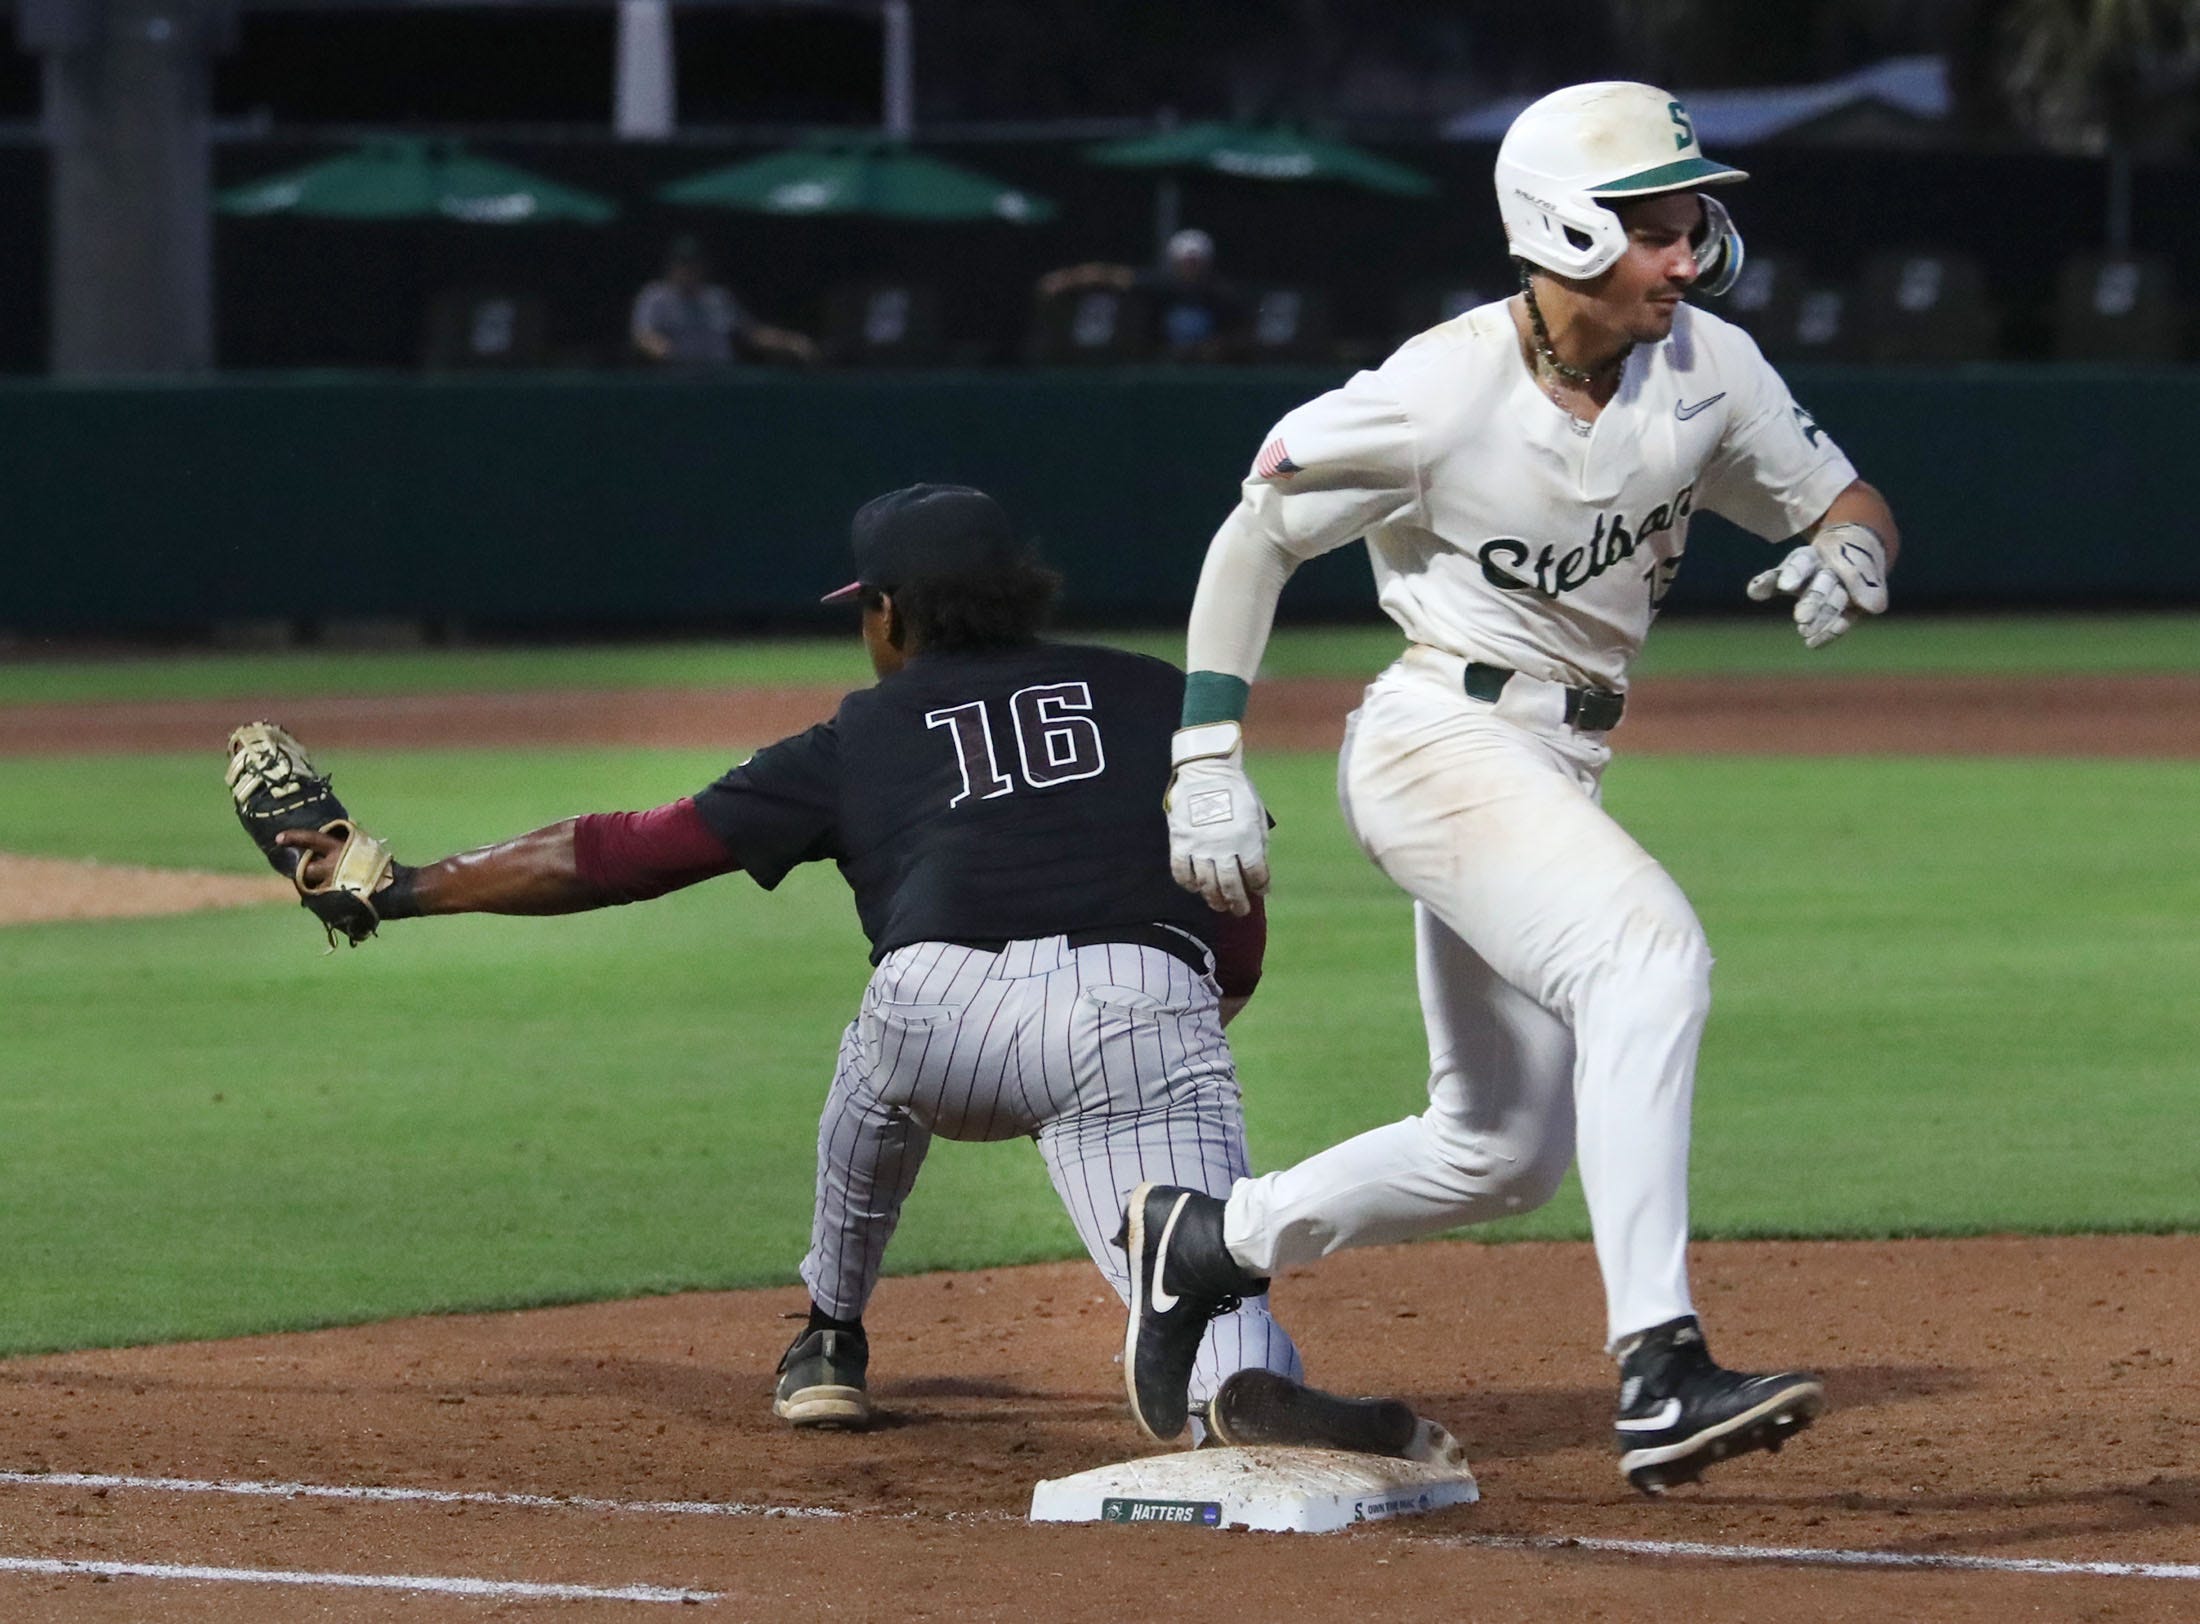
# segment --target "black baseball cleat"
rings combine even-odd
[[[1725,1370],[1711,1359],[1697,1318],[1686,1315],[1646,1331],[1622,1360],[1620,1405],[1614,1428],[1624,1476],[1640,1491],[1654,1496],[1677,1484],[1697,1481],[1707,1467],[1722,1459],[1758,1450],[1777,1452],[1789,1438],[1809,1425],[1825,1408],[1824,1388],[1816,1378],[1800,1371],[1758,1376]]]
[[[1175,1438],[1186,1426],[1190,1375],[1207,1325],[1215,1316],[1235,1310],[1243,1298],[1266,1292],[1268,1280],[1248,1275],[1229,1255],[1223,1240],[1223,1200],[1187,1189],[1147,1182],[1132,1190],[1117,1243],[1128,1253],[1131,1293],[1123,1359],[1125,1386],[1135,1421],[1150,1438],[1163,1443]]]
[[[779,1364],[772,1413],[798,1427],[864,1428],[873,1416],[865,1389],[868,1358],[867,1336],[860,1328],[852,1330],[806,1328],[787,1349]]]
[[[1344,1397],[1313,1388],[1266,1369],[1250,1368],[1237,1371],[1224,1381],[1206,1407],[1206,1425],[1217,1443],[1229,1447],[1276,1446],[1327,1448],[1402,1458],[1413,1444],[1419,1421],[1411,1407],[1396,1399]]]

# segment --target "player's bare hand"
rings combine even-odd
[[[1857,616],[1882,614],[1889,606],[1887,559],[1883,542],[1873,530],[1863,524],[1845,523],[1826,526],[1806,545],[1795,548],[1775,568],[1759,574],[1746,585],[1747,596],[1761,602],[1779,595],[1795,595],[1794,620],[1807,648],[1818,649],[1851,629]]]
[[[296,877],[301,884],[308,887],[323,885],[330,879],[335,860],[342,852],[345,842],[333,834],[318,829],[296,829],[282,832],[275,837],[275,843],[282,847],[298,849],[302,854]]]
[[[1244,916],[1250,912],[1253,897],[1266,892],[1270,882],[1266,850],[1268,821],[1266,811],[1243,768],[1241,728],[1233,721],[1181,729],[1172,743],[1173,774],[1166,800],[1172,871],[1178,885],[1201,896],[1214,910]]]

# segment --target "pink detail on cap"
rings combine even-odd
[[[832,602],[841,601],[854,597],[861,591],[862,585],[861,581],[855,581],[822,597],[819,602]]]

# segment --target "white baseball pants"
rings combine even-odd
[[[1372,684],[1349,726],[1340,768],[1340,797],[1354,837],[1385,874],[1415,898],[1419,987],[1430,1049],[1429,1107],[1419,1115],[1364,1133],[1283,1171],[1236,1184],[1226,1213],[1226,1242],[1241,1265],[1264,1274],[1350,1246],[1384,1243],[1528,1210],[1546,1202],[1577,1155],[1607,1297],[1609,1342],[1692,1311],[1686,1273],[1688,1159],[1694,1063],[1709,1004],[1711,959],[1699,922],[1673,879],[1598,805],[1605,744],[1563,724],[1563,689],[1515,675],[1495,703],[1467,697],[1460,658],[1417,645]]]

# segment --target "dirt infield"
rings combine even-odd
[[[1745,1368],[1807,1362],[1826,1375],[1833,1412],[1786,1453],[1726,1465],[1703,1486],[1647,1502],[1620,1483],[1608,1444],[1613,1372],[1595,1346],[1601,1298],[1585,1246],[1438,1243],[1364,1253],[1285,1277],[1276,1304],[1326,1385],[1404,1393],[1463,1437],[1482,1481],[1482,1504],[1324,1539],[1168,1529],[1034,1528],[1022,1522],[1033,1482],[1141,1452],[1119,1391],[1120,1311],[1085,1264],[887,1281],[870,1312],[881,1427],[863,1435],[796,1435],[767,1414],[772,1367],[804,1302],[798,1290],[694,1296],[0,1362],[0,1619],[26,1620],[645,1618],[666,1602],[729,1618],[1622,1620],[2189,1619],[2200,1615],[2200,1415],[2191,1368],[2200,1339],[2200,1239],[2130,1238],[1708,1245],[1695,1249],[1697,1291],[1721,1357]],[[1959,680],[1648,684],[1616,741],[1623,750],[2200,756],[2200,679],[2160,677],[2013,684]],[[0,708],[0,754],[203,749],[212,763],[231,724],[272,709],[318,748],[520,744],[748,745],[828,715],[836,693],[793,689]],[[1264,684],[1251,728],[1268,747],[1333,745],[1356,684]],[[147,895],[145,877],[0,858],[0,911],[44,886]],[[216,900],[193,876],[178,896]]]
[[[2192,1403],[2200,1245],[2184,1237],[1701,1246],[1698,1290],[1722,1356],[1745,1367],[1809,1361],[1826,1375],[1833,1411],[1782,1455],[1727,1464],[1703,1485],[1651,1503],[1623,1486],[1608,1447],[1613,1373],[1594,1345],[1601,1298],[1585,1246],[1444,1243],[1380,1250],[1285,1277],[1275,1299],[1319,1376],[1337,1387],[1400,1390],[1467,1440],[1486,1498],[1478,1505],[1330,1537],[1023,1525],[1033,1481],[1141,1453],[1121,1403],[1118,1310],[1086,1264],[888,1280],[873,1305],[874,1386],[887,1423],[867,1435],[796,1435],[767,1414],[772,1366],[803,1302],[798,1291],[691,1296],[208,1344],[66,1355],[0,1364],[11,1467],[142,1480],[132,1484],[0,1482],[0,1556],[709,1591],[710,1615],[744,1618],[1592,1619],[2188,1619],[2200,1612],[2200,1582],[2051,1571],[1954,1571],[1922,1564],[1956,1555],[2074,1564],[2200,1561],[2200,1409]],[[257,1590],[245,1583],[0,1574],[0,1613],[11,1619],[381,1618],[399,1608],[391,1594]],[[1864,1570],[1557,1546],[1568,1539],[1880,1553],[1920,1565]],[[464,1599],[427,1593],[405,1599],[404,1617],[649,1617],[641,1602]],[[234,1482],[455,1491],[483,1499],[369,1501],[323,1494],[208,1492]],[[587,1497],[590,1506],[514,1506],[488,1496]]]
[[[2062,676],[2031,682],[1956,677],[1664,679],[1642,685],[1613,744],[1623,753],[1958,754],[2200,757],[2200,675]],[[674,747],[753,747],[830,716],[844,690],[824,686],[738,689],[679,688],[303,699],[266,695],[228,701],[105,702],[0,706],[0,755],[216,751],[238,721],[273,716],[315,749],[563,744]],[[1257,747],[1334,748],[1364,685],[1340,680],[1297,679],[1261,683],[1255,690],[1247,727]]]
[[[0,926],[66,920],[142,917],[292,900],[292,888],[277,876],[254,877],[17,855],[0,851]]]

